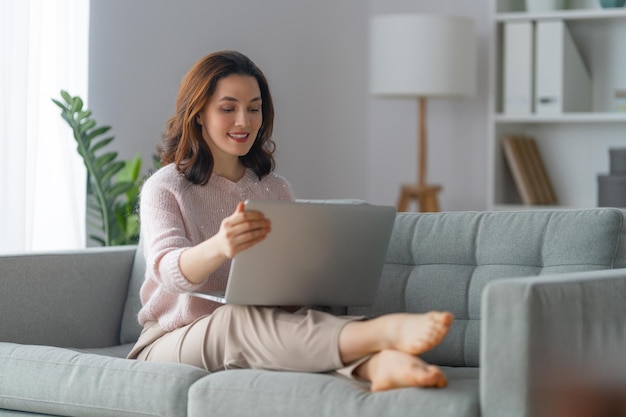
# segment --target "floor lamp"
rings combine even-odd
[[[416,199],[420,212],[434,212],[439,210],[438,194],[442,186],[429,184],[426,179],[427,170],[426,99],[430,97],[459,97],[474,94],[476,73],[476,45],[474,20],[467,18],[439,15],[411,14],[393,14],[373,17],[371,24],[370,53],[370,90],[373,95],[385,97],[408,97],[418,100],[418,162],[417,184],[402,185],[398,205],[398,211],[406,211],[411,200]]]

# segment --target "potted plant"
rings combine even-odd
[[[140,176],[142,162],[139,154],[129,161],[119,160],[117,152],[104,150],[114,140],[114,136],[105,136],[111,126],[98,126],[92,115],[91,111],[83,108],[83,100],[78,96],[72,96],[64,90],[60,92],[62,100],[52,100],[61,110],[61,115],[71,128],[77,144],[77,150],[82,158],[87,170],[87,223],[98,232],[89,236],[93,240],[104,246],[135,244],[139,241],[139,220],[137,211],[140,187],[145,178]]]

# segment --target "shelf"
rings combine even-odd
[[[566,10],[560,10],[556,11],[535,13],[521,12],[496,13],[496,22],[522,21],[535,20],[533,21],[561,19],[565,21],[574,20],[586,20],[605,19],[622,18],[626,17],[626,8],[615,8],[611,9],[588,9]]]
[[[609,172],[609,151],[614,148],[626,148],[626,111],[615,112],[615,90],[626,88],[626,49],[622,44],[626,31],[626,8],[601,8],[596,0],[569,0],[570,5],[576,8],[543,12],[522,12],[522,0],[492,0],[492,35],[490,64],[491,72],[489,102],[492,111],[488,118],[489,128],[488,207],[493,210],[521,210],[572,209],[596,207],[598,203],[598,176]],[[537,22],[564,21],[574,43],[592,75],[589,110],[583,112],[547,113],[525,113],[504,112],[505,98],[504,94],[505,84],[504,69],[506,52],[511,52],[510,58],[521,57],[528,52],[521,49],[506,50],[507,23],[531,23],[531,31]],[[558,205],[546,206],[524,205],[503,151],[502,140],[511,136],[525,136],[535,138],[545,166],[557,197]],[[524,62],[524,70],[519,74],[522,79],[529,74],[532,82],[535,70],[533,62]],[[531,82],[530,92],[533,102],[535,93]],[[530,48],[532,60],[536,58]]]
[[[512,115],[496,114],[495,118],[495,122],[500,124],[511,123],[626,123],[626,112],[622,113],[619,113],[573,113],[557,115],[539,115],[517,116]]]

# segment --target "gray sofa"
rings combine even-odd
[[[498,212],[465,212],[426,214],[398,213],[376,304],[367,308],[346,308],[339,312],[372,316],[398,311],[452,310],[456,318],[448,336],[442,344],[423,358],[442,367],[450,380],[447,389],[403,389],[371,394],[364,384],[334,375],[241,370],[231,370],[212,374],[190,366],[162,363],[147,363],[124,359],[141,330],[135,319],[139,306],[138,293],[145,267],[141,251],[134,247],[98,248],[70,252],[0,255],[0,416],[54,415],[69,416],[330,416],[354,417],[381,416],[539,416],[542,387],[560,366],[575,363],[574,370],[600,362],[616,369],[613,354],[626,351],[626,268],[624,211],[606,208],[585,210]]]

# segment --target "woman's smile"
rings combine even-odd
[[[249,133],[245,132],[234,132],[230,133],[227,133],[227,136],[236,142],[241,143],[245,143],[248,139],[250,135]]]

